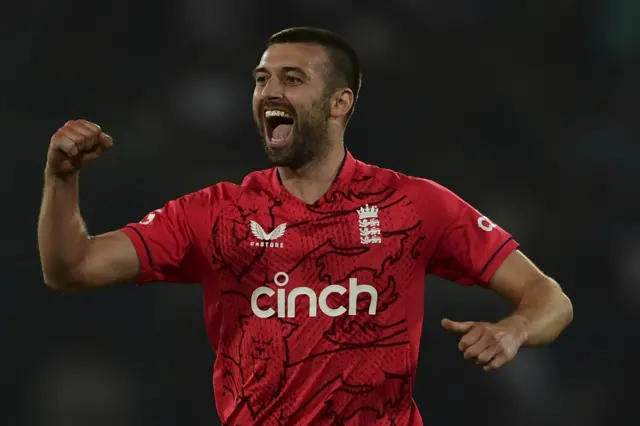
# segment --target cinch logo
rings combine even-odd
[[[259,287],[253,291],[251,298],[251,305],[253,313],[260,318],[268,318],[276,315],[276,311],[272,308],[263,309],[258,306],[258,301],[261,296],[272,297],[277,293],[277,317],[282,318],[293,318],[296,314],[296,297],[305,296],[309,301],[309,317],[317,317],[318,306],[321,312],[331,317],[336,317],[344,314],[348,311],[348,315],[352,316],[357,314],[357,303],[358,295],[362,293],[368,293],[371,298],[368,311],[369,315],[375,315],[377,308],[378,292],[374,287],[365,284],[359,285],[356,278],[349,278],[349,289],[342,286],[333,284],[326,287],[317,295],[315,291],[308,287],[297,287],[287,294],[285,288],[280,288],[276,291],[266,286]],[[343,306],[333,308],[328,306],[327,301],[328,296],[333,293],[343,295],[349,291],[349,300],[348,309]],[[277,272],[274,277],[274,283],[280,287],[286,286],[290,280],[286,272]]]

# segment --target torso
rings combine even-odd
[[[426,259],[422,224],[411,199],[404,193],[398,180],[377,177],[366,168],[358,168],[354,159],[346,178],[315,205],[306,205],[274,186],[272,171],[257,174],[222,208],[214,223],[211,240],[214,273],[210,282],[204,282],[207,326],[217,356],[214,375],[216,402],[224,424],[299,425],[421,425],[411,395],[411,387],[415,372],[422,319],[423,288]]]

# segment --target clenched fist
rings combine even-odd
[[[98,158],[108,149],[114,144],[112,138],[101,130],[100,126],[85,120],[70,120],[52,136],[47,159],[47,170],[57,177],[64,177],[76,172],[84,165]]]
[[[452,321],[448,319],[442,319],[442,326],[446,329],[453,332],[464,334],[459,343],[458,348],[463,353],[466,360],[472,360],[483,367],[485,371],[495,370],[513,359],[525,340],[523,332],[517,327],[508,326],[500,323],[477,322],[473,321],[459,322]]]

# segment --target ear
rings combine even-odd
[[[354,102],[354,95],[352,90],[348,88],[342,88],[334,93],[332,97],[330,114],[332,118],[346,117],[353,106]]]

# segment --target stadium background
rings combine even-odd
[[[213,358],[203,328],[199,288],[161,285],[115,288],[78,295],[58,295],[44,288],[39,269],[35,232],[46,150],[51,134],[69,118],[86,118],[100,123],[114,138],[117,147],[82,176],[82,210],[92,232],[99,233],[135,221],[167,200],[221,180],[239,181],[245,173],[267,165],[250,116],[251,68],[257,63],[267,36],[281,28],[296,25],[318,25],[337,30],[353,42],[363,57],[365,82],[361,98],[345,141],[359,159],[439,181],[454,190],[518,237],[525,252],[563,285],[575,304],[575,322],[559,341],[546,349],[527,350],[500,372],[488,375],[464,361],[456,348],[457,337],[446,334],[438,324],[443,315],[462,320],[492,320],[508,312],[506,304],[486,292],[428,279],[423,340],[415,396],[427,425],[611,426],[640,424],[634,386],[640,378],[637,360],[640,290],[640,222],[637,215],[640,147],[639,98],[640,3],[633,0],[582,1],[410,0],[356,2],[343,0],[282,0],[278,2],[183,0],[85,2],[32,0],[5,4],[0,14],[1,90],[0,107],[3,242],[2,249],[3,388],[0,424],[23,426],[217,425],[210,376]]]

